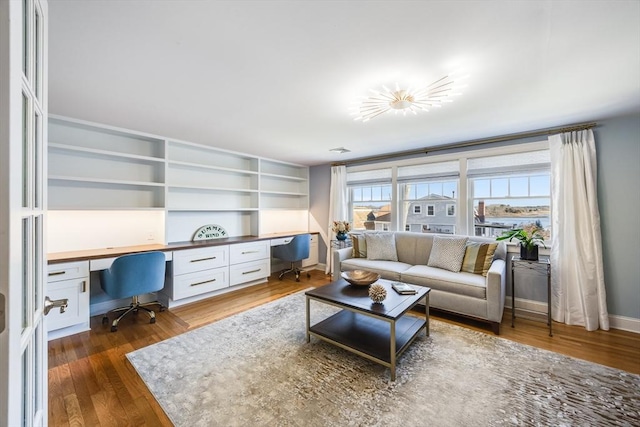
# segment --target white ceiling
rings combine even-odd
[[[282,160],[312,165],[588,121],[640,111],[640,1],[276,1],[151,1],[49,0],[49,112]],[[429,83],[460,67],[471,74],[463,95],[442,108],[410,117],[383,115],[365,123],[353,121],[348,108],[370,89],[396,83]],[[343,145],[353,152],[340,155],[328,150]]]

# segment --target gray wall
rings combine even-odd
[[[607,295],[607,305],[610,314],[640,319],[640,113],[632,116],[621,117],[598,121],[598,126],[594,131],[596,143],[598,166],[598,195],[601,220],[605,284]]]
[[[597,120],[598,126],[594,130],[596,142],[598,165],[598,191],[601,220],[605,282],[609,314],[640,319],[640,113],[628,116]],[[310,197],[311,213],[321,225],[326,226],[328,219],[330,176],[330,165],[321,165],[310,168]],[[516,294],[520,297],[546,301],[546,289],[542,289],[543,294],[533,296]],[[325,262],[326,247],[320,241],[320,262]]]

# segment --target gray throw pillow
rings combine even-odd
[[[445,269],[454,272],[458,272],[460,271],[466,248],[468,237],[451,237],[435,236],[427,265],[431,267],[435,267]]]
[[[367,259],[378,260],[398,261],[395,242],[395,237],[393,233],[365,233],[367,252]]]

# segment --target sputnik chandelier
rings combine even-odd
[[[437,108],[441,107],[443,103],[452,102],[452,97],[462,94],[457,90],[463,87],[459,84],[461,80],[468,78],[468,75],[458,77],[452,73],[436,81],[425,87],[415,90],[411,88],[403,89],[396,83],[394,91],[384,86],[382,91],[370,90],[374,95],[363,98],[359,105],[353,109],[352,114],[358,116],[353,120],[361,120],[365,122],[377,116],[391,111],[405,115],[409,112],[415,114],[419,111],[423,111],[428,112],[430,108]]]

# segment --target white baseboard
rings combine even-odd
[[[622,316],[616,315],[609,315],[610,328],[612,328],[632,332],[636,333],[640,333],[640,319]]]
[[[526,318],[527,314],[535,318],[546,317],[547,313],[547,303],[538,301],[516,298],[515,303],[516,309],[520,312],[524,313]],[[640,319],[616,315],[609,315],[609,328],[627,331],[635,333],[640,333]],[[511,297],[507,297],[505,301],[505,308],[511,308]]]

